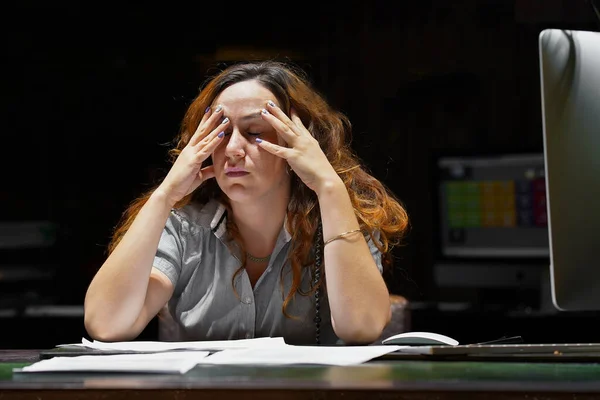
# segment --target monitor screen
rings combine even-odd
[[[440,250],[442,258],[459,259],[471,259],[506,260],[547,258],[549,254],[546,211],[545,176],[543,154],[499,154],[482,156],[438,157],[437,162],[437,173],[440,240]]]
[[[543,129],[550,245],[550,269],[552,300],[557,309],[578,311],[589,310],[600,311],[600,234],[600,210],[598,206],[600,189],[600,32],[547,29],[539,34],[539,48]]]

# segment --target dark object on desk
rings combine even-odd
[[[39,359],[49,359],[55,357],[71,357],[89,355],[110,355],[133,354],[157,353],[157,351],[146,351],[124,350],[110,350],[100,349],[78,346],[63,346],[39,351]],[[184,351],[189,351],[189,349],[176,349],[168,350],[169,352]],[[209,353],[213,353],[217,351],[209,349]]]
[[[478,345],[482,345],[503,344],[513,344],[524,343],[523,337],[519,336],[514,336],[508,337],[504,336],[502,337],[494,340],[477,343]]]
[[[403,348],[381,358],[402,359],[430,359],[454,361],[458,360],[513,361],[517,359],[524,361],[577,362],[595,362],[600,361],[600,343],[560,343],[558,344],[479,344],[448,346],[416,346]]]
[[[70,357],[88,355],[107,355],[130,354],[137,354],[142,353],[138,351],[118,350],[104,350],[85,347],[79,346],[62,346],[44,350],[40,350],[39,355],[39,359],[49,359],[55,357]]]
[[[423,361],[450,362],[498,362],[513,363],[517,362],[528,363],[589,363],[600,364],[600,352],[588,353],[576,353],[560,354],[548,353],[504,354],[468,354],[446,355],[436,355],[412,354],[393,352],[395,353],[389,353],[374,359],[374,361],[381,360]]]

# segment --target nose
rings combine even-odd
[[[225,153],[226,157],[236,160],[243,158],[245,155],[245,146],[247,145],[247,141],[245,137],[235,128],[230,135],[227,143],[225,149]]]

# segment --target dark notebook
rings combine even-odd
[[[423,346],[414,346],[406,347],[382,357],[384,359],[425,359],[448,360],[473,360],[486,361],[490,360],[503,361],[538,361],[561,362],[574,361],[583,362],[600,361],[600,343],[568,343],[546,344],[475,344],[451,346],[447,345]]]

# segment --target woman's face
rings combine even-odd
[[[213,109],[218,105],[223,105],[223,116],[229,118],[230,122],[226,129],[223,141],[214,152],[212,156],[216,179],[223,192],[227,195],[231,202],[252,202],[272,196],[285,198],[289,195],[290,175],[286,172],[287,164],[286,160],[271,154],[259,147],[254,139],[258,138],[274,143],[285,145],[272,126],[261,118],[261,110],[265,108],[267,100],[272,100],[279,106],[274,94],[254,80],[237,83],[227,88],[214,100]]]

